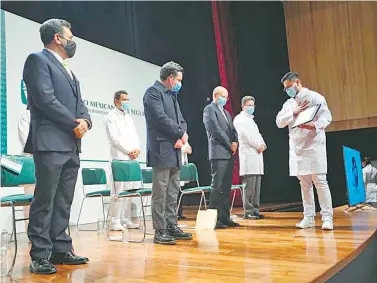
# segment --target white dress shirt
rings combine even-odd
[[[140,150],[139,138],[135,128],[134,123],[129,114],[120,110],[116,108],[109,112],[105,119],[105,126],[107,135],[109,142],[111,159],[124,160],[130,160],[128,153],[133,150],[138,149]]]
[[[73,81],[73,77],[72,72],[69,67],[68,64],[60,55],[53,51],[47,48],[44,48],[48,51],[54,55],[57,60],[61,63],[66,70],[70,76]]]
[[[29,132],[30,124],[30,110],[26,110],[21,113],[20,118],[18,122],[18,134],[19,140],[21,144],[22,148],[22,150],[21,154],[23,154],[24,148],[27,141],[28,136]]]

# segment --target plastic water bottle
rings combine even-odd
[[[126,223],[124,226],[123,224],[122,235],[122,242],[124,243],[128,243],[128,228]]]
[[[97,225],[97,232],[100,233],[102,232],[103,224],[103,222],[101,218],[98,218]]]
[[[3,230],[1,234],[1,237],[0,242],[1,240],[0,247],[0,275],[3,276],[7,275],[8,271],[8,253],[7,255],[8,249],[8,235],[7,231]]]

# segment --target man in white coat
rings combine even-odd
[[[239,172],[240,176],[243,176],[244,190],[243,197],[244,195],[245,219],[264,219],[263,215],[259,214],[260,199],[261,177],[264,173],[263,153],[267,147],[256,123],[253,115],[255,108],[255,99],[251,96],[246,96],[242,98],[241,105],[242,109],[241,113],[236,116],[234,120],[234,125],[238,134],[239,144],[239,157],[240,167]]]
[[[110,146],[110,154],[112,160],[136,160],[140,153],[139,139],[133,121],[128,113],[129,105],[129,97],[126,91],[121,90],[114,93],[114,100],[115,108],[109,112],[110,113],[106,116],[105,123],[106,131]],[[131,229],[135,229],[140,226],[131,222],[131,206],[132,198],[124,198],[119,200],[115,203],[112,218],[112,230],[122,230],[122,224]],[[133,189],[136,183],[134,182],[115,183],[115,190],[114,194]]]
[[[282,78],[281,82],[284,86],[286,92],[291,98],[284,104],[282,109],[278,114],[276,118],[276,123],[279,128],[289,127],[290,145],[290,156],[290,166],[294,167],[297,163],[297,177],[300,182],[304,211],[304,217],[302,221],[295,226],[304,229],[314,227],[315,208],[314,195],[312,184],[316,187],[320,205],[323,224],[321,229],[328,230],[333,230],[333,212],[331,195],[326,176],[327,172],[326,138],[325,129],[332,121],[332,115],[323,96],[302,86],[297,73],[289,72]],[[320,107],[313,121],[292,129],[291,125],[295,120],[298,114],[307,108],[320,104]]]

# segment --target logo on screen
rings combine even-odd
[[[353,155],[352,160],[352,167],[353,181],[353,185],[357,190],[358,188],[358,169],[355,157]]]
[[[27,90],[26,85],[23,79],[21,79],[21,100],[24,105],[27,105]]]

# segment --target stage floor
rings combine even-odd
[[[193,241],[180,241],[174,246],[153,245],[153,236],[148,236],[144,244],[111,242],[105,239],[105,235],[94,232],[78,232],[72,226],[72,235],[76,254],[90,257],[90,262],[82,266],[57,266],[58,273],[50,276],[31,275],[28,270],[29,261],[27,240],[24,234],[19,235],[19,250],[14,271],[11,278],[3,278],[2,282],[157,282],[165,283],[218,282],[290,282],[324,282],[353,259],[374,236],[377,226],[377,210],[368,209],[345,213],[345,207],[335,208],[335,231],[321,231],[321,219],[316,217],[316,227],[311,229],[298,230],[293,227],[302,217],[301,213],[292,212],[266,213],[266,220],[237,220],[243,227],[203,232],[194,232]],[[179,222],[192,226],[196,223],[192,220]]]

